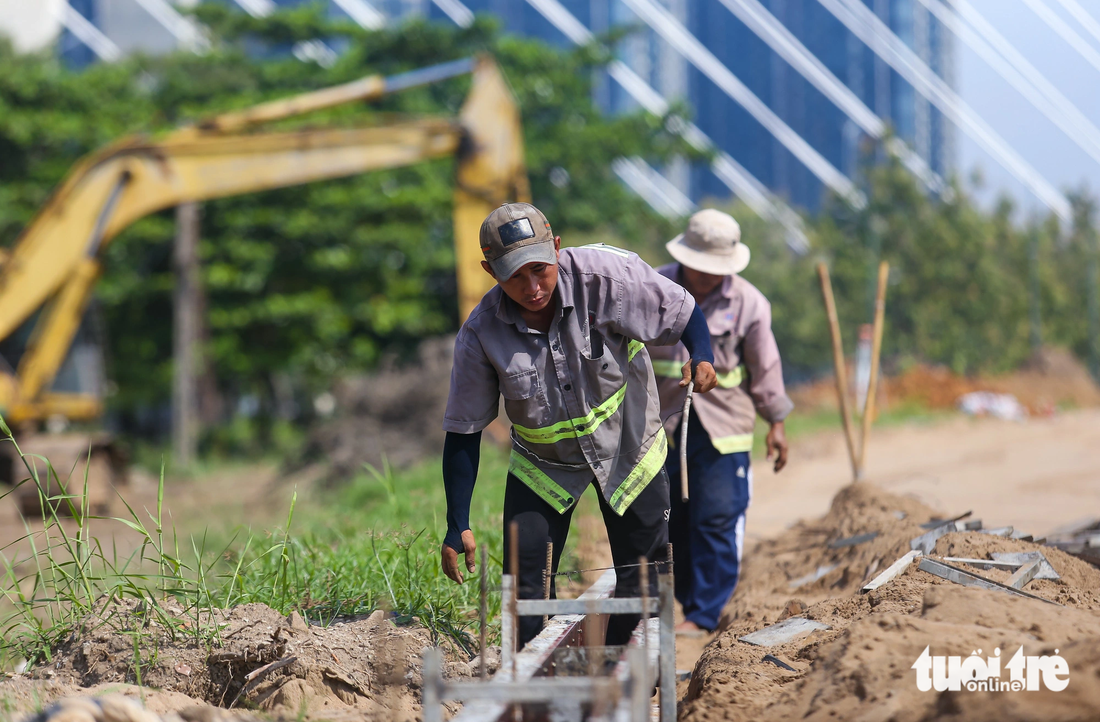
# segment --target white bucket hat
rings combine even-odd
[[[689,220],[686,232],[677,236],[666,244],[667,250],[674,259],[683,265],[697,271],[714,275],[730,275],[738,273],[746,268],[750,259],[750,249],[740,242],[740,227],[734,218],[728,214],[714,209],[704,209],[693,214]]]

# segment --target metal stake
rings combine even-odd
[[[597,634],[598,621],[595,606],[592,600],[587,603],[588,609],[584,621],[584,640],[586,655],[588,663],[588,676],[593,678],[597,676],[597,668],[595,656],[595,648],[599,646],[596,638]]]
[[[677,717],[675,640],[674,621],[674,597],[673,576],[669,574],[659,576],[660,651],[659,658],[660,692],[660,722],[676,722]]]
[[[548,541],[546,547],[546,560],[545,567],[543,571],[544,595],[544,600],[549,600],[551,596],[552,575],[553,541]],[[545,627],[549,620],[549,615],[543,615],[543,626]]]
[[[512,650],[511,661],[511,679],[516,680],[516,659],[519,649],[519,620],[515,603],[520,592],[518,550],[518,543],[519,531],[517,522],[512,521],[509,526],[510,557],[509,561],[510,571],[513,581],[513,588],[510,602],[509,613],[512,619],[513,635],[510,641]]]
[[[501,591],[502,595],[501,614],[501,649],[502,659],[501,670],[510,670],[515,680],[515,647],[516,625],[514,598],[514,578],[506,573],[502,578]]]

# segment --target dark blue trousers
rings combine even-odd
[[[675,435],[676,449],[670,447],[666,463],[670,484],[671,507],[668,536],[673,545],[676,599],[682,604],[685,619],[709,630],[716,629],[721,611],[733,592],[738,582],[744,537],[745,515],[751,496],[750,454],[746,452],[722,454],[717,451],[695,413],[692,409],[689,416],[687,449],[689,500],[686,504],[681,500],[679,434]]]

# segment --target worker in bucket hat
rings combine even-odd
[[[508,203],[486,217],[480,233],[484,269],[497,281],[460,329],[456,339],[450,391],[443,425],[445,432],[443,473],[447,496],[447,533],[440,552],[443,572],[456,582],[464,581],[457,557],[464,554],[466,570],[473,573],[476,545],[468,511],[478,466],[481,431],[497,416],[501,396],[512,427],[512,447],[504,501],[505,559],[510,559],[509,524],[518,522],[519,598],[542,598],[547,542],[553,542],[551,573],[556,572],[576,502],[590,485],[595,487],[618,573],[615,596],[633,597],[639,595],[639,557],[658,563],[666,559],[669,485],[664,466],[668,442],[661,418],[655,380],[645,344],[684,344],[681,383],[693,380],[698,391],[707,392],[716,385],[706,321],[690,294],[672,280],[657,273],[634,253],[603,244],[563,249],[543,213],[528,203]],[[608,621],[607,644],[626,644],[639,616],[618,615]],[[538,617],[522,617],[518,626],[521,645],[537,635],[543,621]],[[650,594],[656,594],[657,573],[652,573]]]
[[[676,551],[675,595],[682,606],[685,620],[676,628],[682,634],[715,630],[723,607],[737,586],[744,540],[745,516],[752,492],[751,450],[756,415],[771,425],[766,438],[767,459],[775,458],[774,471],[779,472],[787,463],[788,451],[783,422],[794,406],[785,391],[779,351],[771,327],[770,304],[762,293],[738,274],[749,265],[750,249],[740,241],[740,227],[732,216],[710,208],[693,214],[685,232],[665,244],[675,263],[657,268],[657,273],[683,286],[691,295],[707,319],[719,387],[705,396],[695,399],[690,408],[687,435],[688,501],[675,491],[671,498],[670,537]],[[678,345],[649,347],[661,402],[661,417],[674,446],[679,443],[685,394],[679,370],[687,356],[685,347]],[[680,479],[680,453],[671,450],[665,466],[670,478]]]

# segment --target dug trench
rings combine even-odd
[[[864,482],[840,490],[823,518],[799,522],[775,538],[762,541],[746,555],[743,575],[735,594],[725,608],[719,630],[698,661],[680,707],[680,719],[690,722],[717,720],[876,720],[902,722],[933,720],[1095,720],[1100,709],[1100,569],[1044,544],[971,531],[949,533],[939,538],[928,556],[987,559],[992,552],[1041,552],[1061,578],[1033,580],[1024,590],[1038,600],[959,585],[919,569],[915,562],[893,580],[864,595],[860,589],[910,550],[910,540],[928,531],[919,524],[945,515],[911,498],[892,495]],[[1068,665],[1069,685],[1057,693],[1041,685],[1039,691],[919,691],[913,664],[928,646],[931,655],[989,658],[1000,649],[1005,664],[1021,645],[1026,655],[1061,655]],[[775,646],[755,646],[740,638],[791,617],[801,617],[828,626]],[[1012,572],[960,566],[970,572],[1004,583]],[[834,542],[877,531],[870,541],[839,547]]]
[[[399,628],[380,610],[365,618],[338,621],[326,627],[307,624],[296,612],[287,617],[262,604],[249,604],[196,617],[169,608],[179,616],[154,618],[139,600],[129,599],[104,604],[54,650],[50,660],[0,683],[0,695],[9,718],[46,708],[59,699],[80,695],[94,698],[115,694],[132,697],[154,714],[209,721],[231,717],[344,720],[414,720],[420,718],[420,662],[422,650],[432,643],[428,630],[415,624]],[[460,651],[444,643],[446,677],[467,677],[473,669]],[[196,627],[217,632],[195,635]]]

